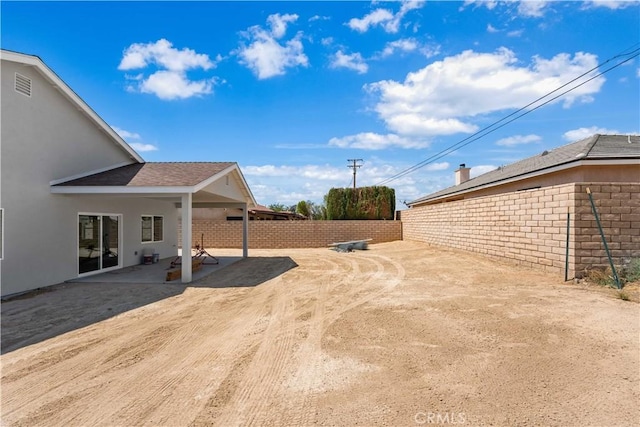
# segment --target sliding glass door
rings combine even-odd
[[[91,272],[117,267],[119,266],[120,234],[121,215],[84,214],[79,214],[78,225],[79,229],[78,238],[78,272],[80,275]]]

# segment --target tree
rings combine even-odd
[[[267,207],[273,211],[278,212],[289,211],[290,209],[290,207],[281,203],[272,203]]]
[[[297,213],[304,216],[309,218],[310,216],[309,204],[305,201],[304,200],[297,203],[296,208],[296,213]]]
[[[302,201],[298,202],[298,203],[295,207],[295,212],[304,216],[308,218],[308,219],[319,220],[325,219],[325,209],[323,205],[315,203],[310,200]]]
[[[394,189],[382,186],[371,186],[373,187],[347,188],[332,188],[325,197],[326,213],[326,219],[333,220],[368,219],[393,219],[395,211],[395,193]]]

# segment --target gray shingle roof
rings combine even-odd
[[[116,186],[139,187],[185,187],[194,186],[219,173],[236,163],[230,162],[152,162],[148,163],[138,163],[125,166],[58,184],[56,186]]]
[[[616,135],[597,135],[565,145],[496,169],[469,180],[459,185],[450,187],[420,198],[408,203],[410,205],[474,189],[483,186],[498,185],[503,181],[562,165],[583,160],[622,159],[640,159],[640,136]]]

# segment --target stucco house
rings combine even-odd
[[[0,217],[0,264],[1,296],[7,296],[81,277],[141,263],[141,255],[152,250],[163,258],[177,255],[179,247],[192,248],[191,215],[194,207],[210,207],[240,209],[244,218],[243,237],[243,255],[247,257],[248,211],[257,204],[236,162],[147,162],[134,150],[56,74],[37,56],[1,50],[1,91],[0,142],[1,146]],[[192,275],[189,250],[183,252],[182,282],[189,283]],[[182,211],[185,232],[178,242],[178,208]]]
[[[640,137],[636,135],[594,135],[588,138],[556,148],[499,168],[474,178],[469,177],[470,169],[463,163],[455,173],[455,185],[409,202],[410,209],[402,212],[403,239],[421,241],[437,245],[448,246],[512,260],[522,264],[551,271],[566,271],[570,277],[581,276],[587,269],[609,265],[586,190],[590,188],[615,260],[619,265],[640,256]]]

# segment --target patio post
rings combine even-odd
[[[248,222],[249,224],[248,215],[248,205],[245,203],[243,207],[243,258],[247,258],[248,256]]]
[[[192,236],[192,193],[187,193],[182,195],[181,207],[182,209],[182,252],[181,279],[182,283],[190,283],[192,279],[192,262],[191,258]]]

